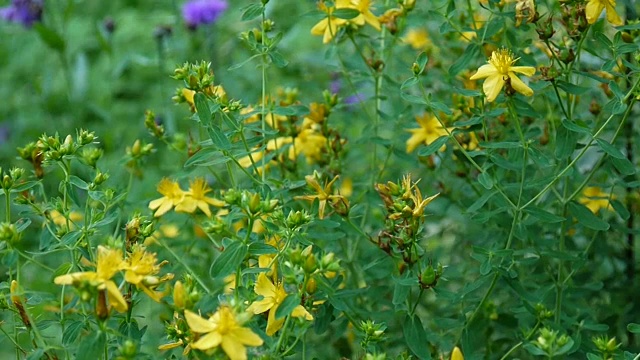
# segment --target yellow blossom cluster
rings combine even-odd
[[[209,217],[211,216],[209,205],[221,207],[226,204],[222,201],[205,195],[212,191],[203,178],[197,178],[191,181],[188,191],[183,190],[177,182],[164,178],[157,185],[157,191],[164,196],[149,203],[149,208],[155,211],[154,216],[158,218],[174,208],[178,212],[195,213],[198,208]]]
[[[54,283],[60,285],[71,285],[81,288],[88,286],[106,294],[110,305],[119,312],[124,312],[128,310],[128,304],[113,279],[119,273],[124,271],[124,281],[135,286],[157,302],[164,296],[163,292],[156,291],[157,287],[164,282],[173,278],[173,274],[168,274],[161,277],[157,276],[161,268],[166,262],[157,263],[156,254],[147,252],[144,246],[136,245],[125,259],[122,250],[98,246],[97,251],[97,259],[94,271],[76,272],[58,276],[54,279]]]

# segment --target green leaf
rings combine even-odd
[[[485,148],[507,149],[520,148],[523,146],[520,142],[484,142],[484,141],[479,143],[479,146]]]
[[[416,77],[411,77],[403,82],[400,88],[402,90],[409,88],[413,86],[419,82],[419,79]]]
[[[273,114],[287,116],[299,116],[304,115],[309,113],[309,108],[305,106],[301,105],[292,105],[284,107],[280,106],[275,106],[271,111]]]
[[[82,231],[76,230],[68,233],[64,235],[61,239],[60,244],[63,245],[70,245],[76,243],[76,241],[80,239],[82,235]]]
[[[76,340],[80,334],[81,330],[83,329],[86,324],[84,321],[73,321],[69,323],[66,323],[65,329],[62,336],[62,343],[65,345],[73,344]]]
[[[209,166],[223,164],[231,160],[230,158],[221,154],[219,149],[211,147],[207,148],[203,148],[186,160],[183,166],[186,168],[192,166]]]
[[[84,190],[88,190],[88,185],[85,181],[74,175],[71,175],[69,179],[69,182],[74,186],[80,189]]]
[[[209,136],[212,141],[214,146],[221,150],[227,150],[231,148],[231,143],[224,132],[220,129],[217,125],[211,124],[207,129]]]
[[[627,326],[627,330],[632,333],[636,333],[634,334],[640,333],[640,324],[634,323],[629,323]]]
[[[603,360],[603,358],[595,354],[591,353],[587,353],[587,360]]]
[[[106,340],[105,333],[99,330],[95,331],[96,332],[91,332],[86,336],[80,342],[76,355],[76,358],[81,359],[98,359],[102,358],[103,353]]]
[[[248,250],[247,246],[239,241],[232,241],[214,261],[209,270],[210,277],[223,277],[234,272],[242,262],[247,254]]]
[[[280,319],[285,317],[289,315],[300,303],[300,297],[296,294],[289,294],[282,302],[278,307],[275,315],[276,319]]]
[[[34,24],[34,28],[40,37],[43,42],[52,49],[61,53],[65,51],[65,42],[63,38],[54,30],[46,26],[41,23]]]
[[[44,358],[49,358],[49,356],[44,357],[44,350],[38,348],[28,354],[28,356],[24,359],[27,360],[38,360]]]
[[[197,112],[198,117],[203,124],[208,125],[211,121],[211,111],[209,107],[208,101],[205,95],[199,92],[194,95],[194,102]]]
[[[443,103],[439,102],[431,102],[426,105],[435,113],[440,112],[441,112],[447,115],[449,115],[453,114],[452,110],[447,106]]]
[[[333,11],[332,14],[335,17],[342,19],[349,20],[354,18],[360,15],[360,13],[358,10],[349,8],[341,8]]]
[[[626,158],[621,159],[615,158],[611,158],[610,161],[613,165],[621,174],[627,176],[636,174],[636,170],[634,165]]]
[[[589,90],[591,88],[578,86],[562,80],[557,80],[556,83],[559,88],[570,94],[576,95],[580,95],[583,94]]]
[[[437,151],[445,145],[449,137],[445,135],[438,138],[430,144],[423,148],[418,151],[418,155],[421,156],[428,156],[436,152]]]
[[[279,68],[283,68],[287,66],[288,65],[288,61],[283,57],[281,53],[276,50],[271,50],[268,54],[271,60],[275,66]]]
[[[35,186],[40,182],[37,181],[28,181],[26,182],[13,187],[11,190],[12,193],[25,191]]]
[[[262,14],[264,8],[261,2],[257,2],[259,3],[254,3],[242,9],[243,12],[241,18],[242,21],[248,21],[254,19]]]
[[[427,342],[427,335],[419,317],[407,315],[403,323],[403,331],[405,340],[410,350],[420,359],[431,359],[428,340]]]
[[[552,213],[537,207],[529,207],[525,209],[525,212],[534,217],[546,223],[554,223],[561,222],[565,220],[565,218]]]
[[[619,200],[614,199],[610,202],[612,206],[622,219],[626,220],[629,219],[630,215],[629,211],[626,208]]]
[[[471,213],[475,212],[481,208],[489,199],[497,193],[497,191],[493,191],[495,192],[486,192],[468,208],[466,212]]]
[[[401,98],[411,103],[413,103],[421,105],[427,105],[429,104],[423,97],[410,94],[403,92],[401,92]]]
[[[563,119],[562,124],[565,128],[571,131],[578,133],[589,135],[591,135],[591,131],[583,122],[579,121],[575,121],[575,122],[567,119]]]
[[[467,47],[461,57],[456,60],[449,69],[449,76],[454,77],[463,70],[468,68],[468,66],[471,61],[479,56],[479,47],[475,42],[471,42]]]
[[[556,134],[556,144],[555,155],[556,159],[565,159],[569,157],[573,152],[577,143],[577,133],[570,131],[564,126],[558,126]]]
[[[267,254],[276,254],[278,253],[278,249],[271,245],[262,243],[256,243],[249,244],[248,253],[251,255],[257,256]]]
[[[482,186],[486,188],[488,190],[492,189],[494,184],[493,180],[490,174],[486,171],[484,171],[478,176],[478,180]]]
[[[610,225],[595,215],[585,206],[576,202],[570,202],[568,206],[570,213],[584,226],[591,229],[604,231],[609,229]]]
[[[626,156],[618,149],[607,141],[597,138],[596,137],[596,141],[598,144],[606,153],[614,158],[621,159],[626,159]]]
[[[428,57],[426,53],[427,52],[422,51],[418,56],[416,60],[416,64],[418,65],[419,69],[419,70],[418,74],[422,73],[428,61]]]

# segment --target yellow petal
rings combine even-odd
[[[273,299],[270,297],[258,301],[254,301],[247,309],[248,312],[251,312],[255,314],[260,314],[265,312],[272,308],[274,304]]]
[[[237,339],[244,344],[248,346],[262,346],[263,342],[262,338],[249,329],[242,327],[236,329],[232,331],[229,335]]]
[[[603,5],[602,0],[590,0],[587,4],[585,8],[585,12],[586,18],[589,24],[592,24],[596,22],[602,12],[604,8],[604,3]]]
[[[111,306],[119,312],[123,313],[127,311],[128,307],[127,303],[122,295],[119,290],[116,284],[112,281],[105,281],[104,285],[107,291],[109,301]]]
[[[254,290],[256,294],[264,296],[265,298],[269,297],[270,298],[274,297],[276,293],[276,288],[274,284],[269,279],[264,272],[259,274],[255,285]]]
[[[284,321],[286,317],[283,317],[279,319],[276,319],[276,314],[278,306],[276,304],[272,309],[271,307],[268,317],[266,332],[267,336],[273,336],[276,332],[282,328]]]
[[[531,76],[535,74],[535,68],[530,66],[513,66],[509,68],[510,71],[523,74],[527,76]]]
[[[496,74],[487,78],[483,84],[483,92],[484,92],[488,102],[494,101],[501,91],[503,87],[505,82],[501,74],[496,73]]]
[[[424,143],[426,137],[424,132],[423,129],[412,129],[408,131],[414,132],[413,133],[413,135],[406,141],[407,147],[406,151],[409,153],[413,152],[420,144]]]
[[[220,345],[223,339],[221,335],[217,332],[210,332],[202,337],[197,341],[191,344],[191,348],[201,350],[206,350],[214,348]],[[185,313],[186,316],[186,310]]]
[[[480,67],[475,74],[470,77],[470,80],[475,80],[485,78],[493,75],[498,74],[498,72],[495,66],[491,64],[485,64]]]
[[[245,346],[239,341],[234,337],[228,336],[222,337],[222,348],[227,355],[231,360],[246,360],[247,358]]]
[[[190,311],[185,309],[185,318],[189,326],[194,332],[201,333],[208,333],[213,331],[217,328],[213,323]]]
[[[299,305],[292,311],[291,316],[296,317],[301,317],[309,321],[313,320],[313,316],[301,305]]]
[[[530,88],[523,82],[514,74],[510,72],[509,76],[511,81],[511,85],[513,89],[522,94],[526,96],[532,96],[534,91]]]
[[[311,33],[313,35],[323,35],[328,25],[328,18],[324,18],[313,27],[312,26]]]
[[[606,3],[605,8],[606,6],[606,13],[607,19],[609,23],[616,26],[620,26],[624,24],[623,20],[620,18],[615,9],[615,1],[610,2],[609,0],[603,0],[607,2]]]
[[[463,354],[462,353],[460,349],[456,346],[452,351],[451,356],[451,360],[464,360]]]

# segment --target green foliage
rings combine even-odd
[[[30,28],[3,21],[0,153],[0,310],[0,357],[25,359],[286,358],[416,359],[638,359],[640,355],[638,295],[639,133],[638,121],[640,32],[632,2],[596,13],[599,1],[504,2],[424,1],[228,2],[228,9],[214,23],[189,25],[181,17],[181,2],[161,4],[142,0],[129,3],[47,2],[42,19]]]

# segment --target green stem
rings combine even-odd
[[[189,265],[185,262],[169,247],[160,239],[156,239],[156,242],[168,251],[176,260],[180,264],[188,271],[199,284],[207,293],[211,293],[211,290],[209,288],[193,270]]]

